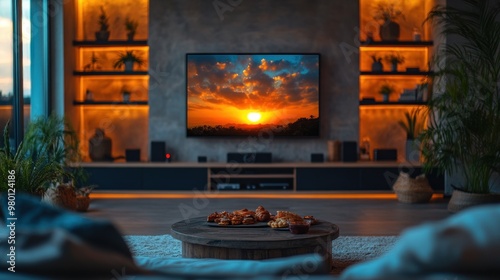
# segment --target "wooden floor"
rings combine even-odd
[[[316,193],[305,195],[294,193],[262,193],[258,195],[254,192],[250,198],[244,193],[229,194],[223,193],[208,196],[201,193],[150,193],[142,196],[135,193],[108,194],[97,192],[92,198],[88,216],[109,219],[119,228],[124,235],[157,235],[168,234],[173,223],[185,219],[201,216],[205,216],[215,211],[239,209],[243,208],[254,209],[260,205],[272,212],[279,210],[288,210],[303,215],[312,215],[319,219],[327,220],[338,225],[340,229],[340,235],[362,236],[375,235],[398,235],[405,229],[422,223],[436,221],[447,217],[451,214],[446,210],[447,200],[442,198],[433,198],[430,203],[422,204],[406,204],[400,203],[389,193],[382,194],[378,199],[376,195],[367,195],[360,193],[352,195],[345,195],[333,193]]]

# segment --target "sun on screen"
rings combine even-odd
[[[257,112],[251,112],[247,114],[247,118],[250,122],[254,123],[258,122],[261,118],[261,114]]]

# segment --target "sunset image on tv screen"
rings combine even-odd
[[[187,54],[187,136],[258,136],[262,135],[289,136],[319,136],[319,54]]]

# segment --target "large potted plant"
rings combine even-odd
[[[457,39],[454,41],[449,39],[435,63],[435,87],[433,96],[428,105],[430,120],[429,125],[422,135],[421,140],[423,144],[424,165],[426,169],[436,167],[447,175],[459,175],[463,177],[455,187],[447,209],[453,212],[478,203],[477,199],[481,199],[485,202],[498,201],[498,196],[492,193],[493,182],[492,176],[500,171],[500,37],[500,6],[493,7],[489,1],[460,0],[461,8],[439,6],[433,7],[427,18],[441,27],[443,33]]]
[[[4,129],[3,138],[4,136],[4,145],[0,150],[0,176],[5,179],[0,181],[0,192],[6,192],[11,187],[15,188],[17,193],[22,192],[41,197],[45,193],[45,188],[48,184],[57,180],[63,175],[63,167],[52,158],[48,156],[48,152],[45,147],[39,147],[38,151],[35,155],[33,151],[26,142],[22,141],[18,147],[14,147],[10,146],[9,135],[9,122]],[[11,186],[7,179],[11,175],[15,176],[14,184]]]

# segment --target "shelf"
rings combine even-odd
[[[367,106],[399,106],[403,105],[408,106],[412,106],[425,105],[428,103],[424,101],[391,101],[387,102],[373,101],[360,100],[358,105]]]
[[[90,71],[86,72],[80,71],[74,71],[73,74],[77,76],[120,76],[124,75],[128,76],[135,75],[148,75],[148,71],[134,71],[130,72],[120,71]]]
[[[402,71],[394,72],[387,71],[383,72],[361,71],[360,71],[360,75],[367,76],[427,76],[432,74],[434,73],[430,71],[422,72],[423,71],[415,72],[400,72]]]
[[[128,102],[118,101],[73,101],[73,105],[81,106],[82,105],[126,105],[124,106],[133,105],[148,105],[148,101],[132,101]]]
[[[230,174],[232,175],[224,174],[214,174],[209,177],[214,178],[260,178],[264,179],[269,178],[292,178],[296,177],[292,174]]]
[[[433,46],[433,41],[373,41],[375,42],[360,41],[361,47],[412,47],[429,46]]]
[[[75,46],[86,47],[101,47],[118,46],[122,47],[135,46],[148,46],[148,41],[146,40],[129,41],[127,40],[114,40],[110,41],[73,41],[73,45]]]
[[[0,106],[12,106],[13,104],[13,100],[9,100],[11,101],[0,101]],[[31,101],[29,100],[24,100],[24,105],[30,105]]]

